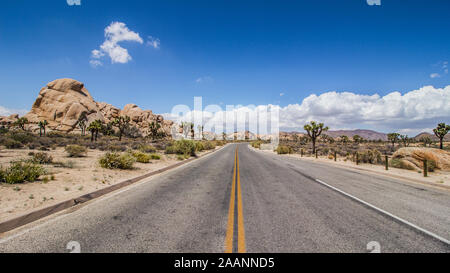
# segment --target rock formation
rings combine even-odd
[[[406,166],[410,166],[412,170],[413,169],[420,170],[423,168],[423,160],[426,159],[429,161],[433,161],[438,169],[445,171],[450,171],[450,152],[443,150],[432,148],[404,147],[398,150],[393,154],[393,158],[402,161]]]
[[[149,110],[143,110],[136,105],[132,104],[126,105],[123,110],[106,103],[100,103],[95,101],[81,82],[71,79],[59,79],[47,84],[40,92],[30,112],[24,116],[32,123],[31,129],[37,130],[37,123],[43,120],[47,120],[50,131],[57,131],[66,133],[79,132],[77,125],[80,116],[84,115],[87,119],[87,124],[95,120],[100,120],[105,123],[112,122],[116,117],[128,115],[131,120],[131,126],[135,126],[139,130],[142,135],[147,135],[149,124],[154,121],[160,123],[164,131],[168,134],[170,133],[170,126],[174,123],[171,121],[166,121],[159,115],[155,115]]]

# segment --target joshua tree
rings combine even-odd
[[[395,144],[399,139],[400,134],[398,133],[391,133],[387,134],[388,139],[392,144],[392,148],[394,148]]]
[[[357,144],[358,144],[362,143],[363,139],[362,137],[358,135],[354,135],[353,137],[353,141]]]
[[[399,136],[404,145],[404,147],[408,147],[410,143],[413,140],[407,136],[409,135],[401,135]]]
[[[122,139],[122,136],[125,132],[126,130],[129,126],[130,121],[130,117],[126,116],[120,116],[113,121],[113,126],[117,127],[119,131],[119,141],[123,140]]]
[[[317,138],[320,136],[323,131],[326,131],[330,128],[328,127],[324,127],[324,124],[322,123],[316,123],[315,121],[311,121],[310,124],[306,124],[304,127],[304,128],[312,142],[313,150],[313,154],[315,153],[316,149],[315,145],[316,143]]]
[[[419,141],[423,142],[424,147],[426,147],[428,143],[429,146],[432,142],[431,138],[428,136],[424,136],[420,138]]]
[[[340,140],[342,144],[346,145],[349,141],[349,137],[345,135],[341,135],[343,136],[340,136]]]
[[[28,119],[24,117],[20,117],[22,118],[18,118],[14,123],[14,125],[20,128],[25,131],[25,125],[29,123]]]
[[[159,131],[161,127],[160,123],[152,122],[150,123],[149,124],[149,136],[154,140],[159,137],[160,137]]]
[[[328,135],[324,134],[323,134],[321,138],[322,138],[322,139],[325,143],[329,142],[327,143],[333,144],[335,140],[334,139],[334,138]]]
[[[86,125],[87,121],[87,118],[85,113],[84,113],[82,114],[81,114],[77,122],[78,127],[80,128],[83,136],[85,135],[86,131],[87,123]]]
[[[39,126],[40,136],[41,138],[42,136],[42,131],[45,137],[46,133],[46,127],[48,124],[47,120],[43,120],[45,121],[39,121],[38,126]]]
[[[440,149],[443,149],[443,140],[445,136],[450,130],[450,125],[446,125],[445,123],[439,123],[437,127],[438,128],[433,129],[434,134],[439,138],[440,142]]]
[[[87,129],[88,130],[91,132],[91,142],[93,141],[97,141],[99,130],[100,132],[103,128],[103,124],[101,120],[96,120],[92,122]]]
[[[204,126],[202,125],[198,125],[198,128],[200,136],[202,140],[205,140],[205,138],[203,134],[204,130]]]
[[[114,135],[113,122],[108,122],[106,125],[102,126],[101,133],[105,136],[110,136]]]
[[[223,140],[226,140],[226,133],[224,132],[223,131],[222,136]]]

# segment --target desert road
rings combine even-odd
[[[314,162],[252,150],[245,144],[231,144],[218,151],[175,169],[94,201],[38,224],[31,225],[17,232],[11,232],[0,237],[0,252],[68,252],[66,247],[69,242],[78,242],[82,252],[186,252],[203,253],[246,252],[250,253],[281,252],[363,252],[380,247],[380,252],[450,252],[450,191],[442,190],[389,178],[361,173]]]

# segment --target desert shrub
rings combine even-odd
[[[8,149],[19,149],[23,147],[23,144],[21,142],[11,139],[8,138],[4,140],[2,144]]]
[[[188,140],[177,140],[179,141],[175,141],[172,145],[166,147],[166,153],[171,154],[175,154],[189,156],[195,156],[196,149],[196,145],[194,141]]]
[[[51,164],[53,161],[53,157],[47,154],[48,153],[39,152],[37,153],[33,153],[32,157],[31,162],[37,164]]]
[[[107,150],[113,152],[123,152],[127,150],[127,147],[125,145],[121,145],[113,144],[107,146]]]
[[[34,141],[34,137],[31,133],[27,132],[11,131],[8,135],[9,138],[19,142],[23,144],[26,144]]]
[[[261,141],[255,141],[251,143],[251,145],[253,148],[260,149],[260,147],[262,143]]]
[[[216,147],[217,146],[224,146],[226,143],[226,141],[222,140],[216,140],[214,142]]]
[[[64,161],[53,162],[53,166],[57,168],[65,168],[72,169],[76,167],[76,163],[74,161],[68,160],[70,161],[62,162]]]
[[[189,156],[183,155],[179,155],[176,157],[178,158],[176,159],[181,161],[189,158]]]
[[[427,168],[429,172],[434,172],[434,171],[437,167],[436,161],[432,160],[427,160]]]
[[[45,169],[37,164],[31,162],[21,161],[10,162],[12,163],[7,169],[0,168],[0,182],[4,182],[10,184],[14,184],[28,182],[33,182],[37,180],[40,176],[46,173]]]
[[[149,163],[151,159],[151,155],[148,154],[140,151],[130,151],[129,154],[133,156],[136,160],[137,162],[142,163]]]
[[[151,145],[145,144],[140,144],[138,148],[138,150],[139,150],[145,153],[152,153],[156,152],[156,148]]]
[[[210,150],[215,149],[216,145],[215,141],[204,141],[203,144],[204,150]]]
[[[103,156],[99,159],[100,166],[104,168],[111,169],[132,169],[133,165],[136,161],[136,160],[133,156],[128,153],[121,154],[119,153],[114,152],[112,153],[108,152]]]
[[[87,155],[87,148],[83,146],[77,145],[69,145],[65,147],[65,150],[69,157],[83,157]]]
[[[291,148],[287,146],[279,145],[276,150],[277,154],[291,154],[293,152]]]
[[[152,154],[150,155],[152,160],[160,160],[161,158],[161,156],[157,154]]]
[[[382,154],[378,150],[374,149],[370,150],[366,150],[361,152],[358,152],[358,158],[360,162],[374,164],[380,164],[383,162],[382,158]]]
[[[195,151],[200,152],[204,150],[205,150],[205,148],[203,142],[198,141],[196,142],[195,143]]]

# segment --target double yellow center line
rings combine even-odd
[[[233,249],[235,218],[235,212],[236,206],[235,202],[236,196],[236,185],[237,187],[237,233],[237,247],[238,253],[246,253],[245,234],[243,211],[242,198],[240,180],[239,165],[239,161],[238,148],[236,148],[234,162],[233,177],[229,209],[228,218],[227,231],[225,241],[225,253],[232,253]]]

